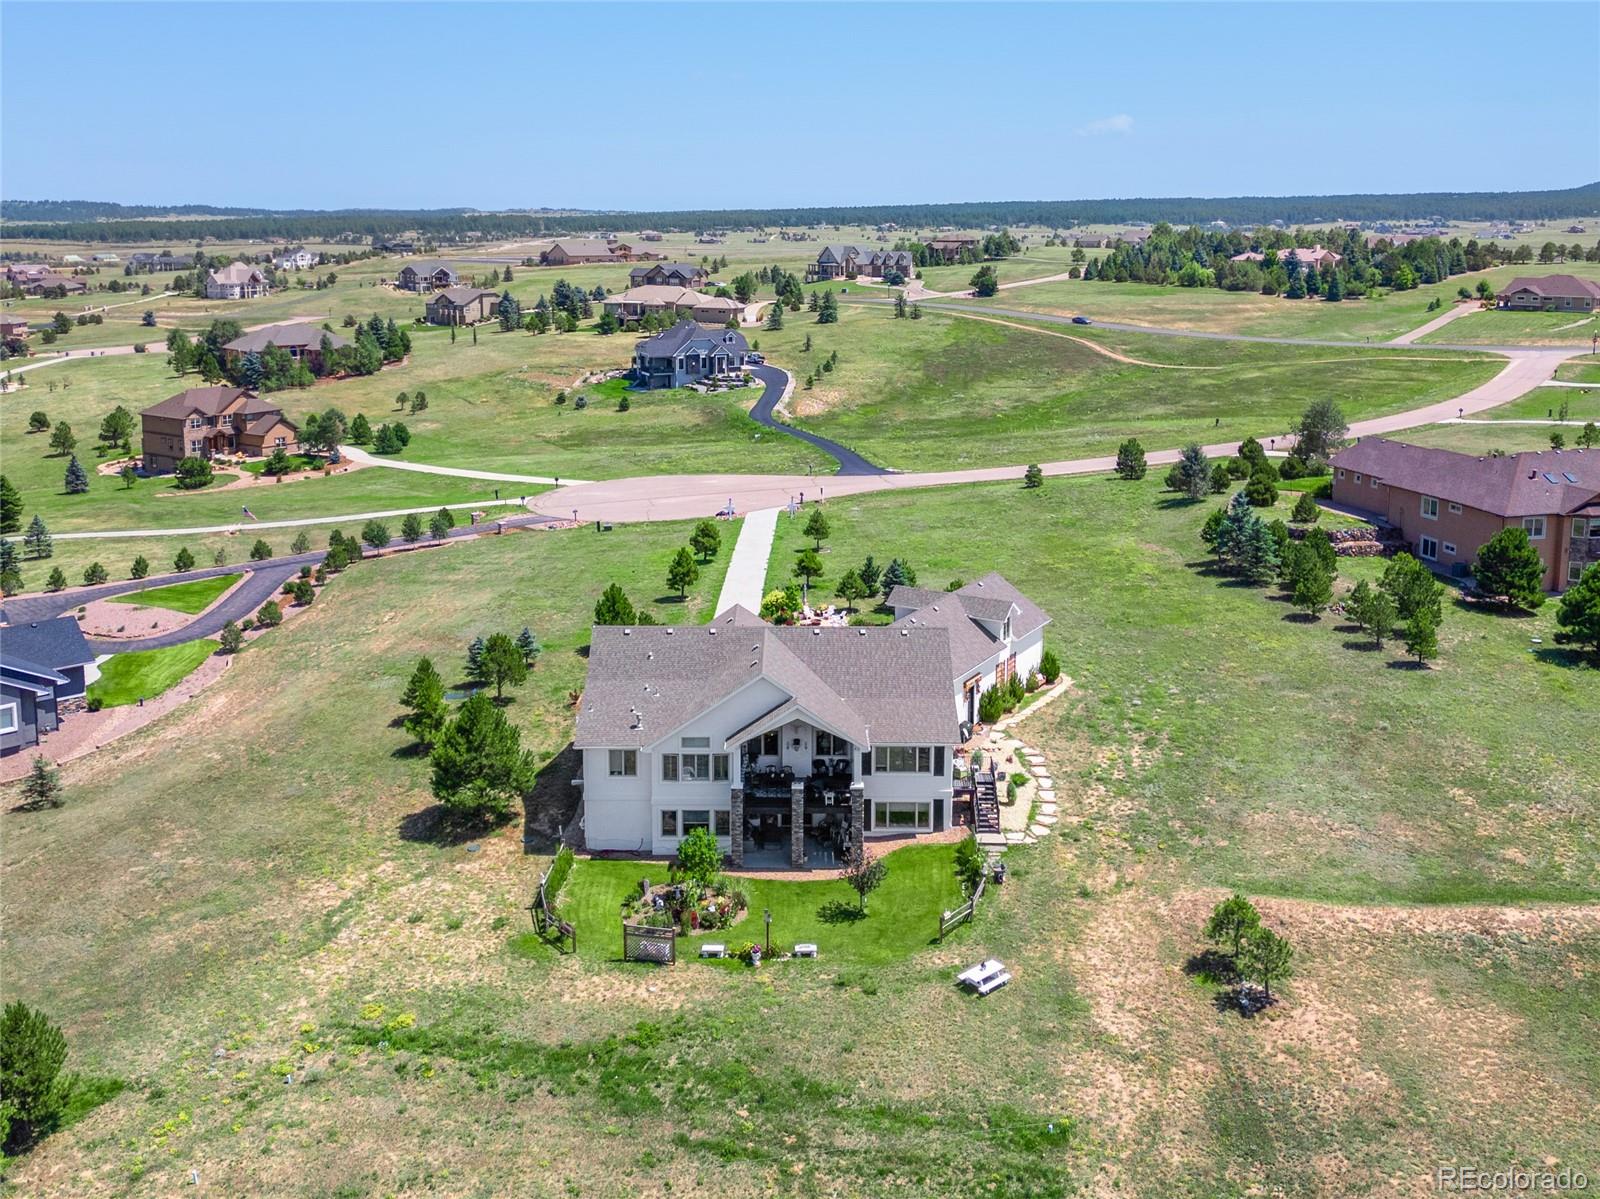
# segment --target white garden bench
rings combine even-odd
[[[796,943],[794,951],[794,956],[798,958],[802,957],[815,958],[818,956],[818,946],[814,943]]]
[[[706,943],[701,945],[699,953],[700,958],[726,958],[727,954],[726,945],[722,943]]]

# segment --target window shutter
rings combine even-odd
[[[869,750],[861,753],[861,775],[867,776],[872,774],[872,752]]]
[[[943,775],[945,771],[945,747],[941,745],[934,747],[933,758],[933,768],[932,772],[936,775]]]

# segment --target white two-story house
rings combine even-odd
[[[670,856],[687,833],[702,827],[713,833],[734,865],[833,864],[843,848],[864,838],[940,831],[953,824],[954,750],[964,742],[982,690],[1038,667],[1048,617],[997,574],[950,593],[900,588],[889,598],[898,618],[890,627],[774,627],[735,606],[705,626],[595,627],[574,742],[582,754],[583,826],[587,848]]]

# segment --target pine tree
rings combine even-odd
[[[442,680],[429,658],[423,657],[418,662],[409,680],[401,701],[408,713],[403,722],[403,726],[415,741],[430,746],[448,721],[448,712]]]
[[[23,503],[20,492],[4,475],[0,475],[0,534],[20,532]]]
[[[532,666],[543,649],[536,636],[528,626],[524,626],[516,638],[515,642],[527,665]]]
[[[827,291],[823,295],[819,304],[817,320],[817,324],[827,324],[838,323],[838,307],[836,298],[832,291]]]
[[[148,576],[150,568],[148,560],[142,555],[137,555],[130,567],[130,579],[141,580]]]
[[[686,596],[687,588],[695,583],[699,578],[700,570],[689,547],[680,547],[669,564],[667,579],[667,585],[677,590],[681,598]]]
[[[1117,475],[1126,480],[1135,481],[1143,479],[1147,472],[1146,456],[1141,444],[1137,439],[1130,437],[1119,446],[1115,468]]]
[[[1405,638],[1405,651],[1417,659],[1419,666],[1424,665],[1426,661],[1437,657],[1439,650],[1437,636],[1439,619],[1432,607],[1422,606],[1413,615],[1407,623]]]
[[[639,623],[636,611],[618,583],[611,583],[605,589],[596,604],[594,614],[594,624],[601,625],[631,626]]]
[[[720,532],[713,520],[703,519],[696,524],[690,538],[690,546],[702,560],[708,561],[719,552],[721,543]]]
[[[486,646],[485,638],[481,634],[470,643],[467,653],[466,673],[468,678],[476,683],[485,681],[483,673],[484,669],[484,657]]]
[[[46,592],[57,592],[66,588],[68,584],[64,571],[57,566],[52,568],[47,578],[45,588]]]
[[[64,798],[59,773],[43,755],[36,755],[33,759],[29,774],[24,778],[22,788],[24,807],[32,809],[47,807],[56,808],[63,806]]]
[[[1479,590],[1489,596],[1504,597],[1509,605],[1532,611],[1544,604],[1543,581],[1545,566],[1524,528],[1512,526],[1501,529],[1479,549],[1472,570]]]
[[[775,302],[770,305],[764,328],[769,331],[777,331],[783,329],[783,303]]]
[[[813,509],[803,529],[804,535],[813,539],[817,550],[820,550],[822,542],[828,539],[832,530],[827,515],[820,506]]]
[[[23,536],[24,551],[32,558],[43,559],[51,557],[53,552],[52,538],[40,515],[35,514]]]
[[[1202,448],[1197,443],[1191,443],[1182,450],[1180,460],[1177,466],[1177,477],[1180,490],[1191,500],[1199,500],[1206,494],[1210,484],[1210,464]]]

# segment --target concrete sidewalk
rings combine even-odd
[[[752,612],[759,613],[764,591],[764,584],[779,512],[779,508],[767,508],[748,513],[744,519],[715,610],[718,615],[737,604]]]

